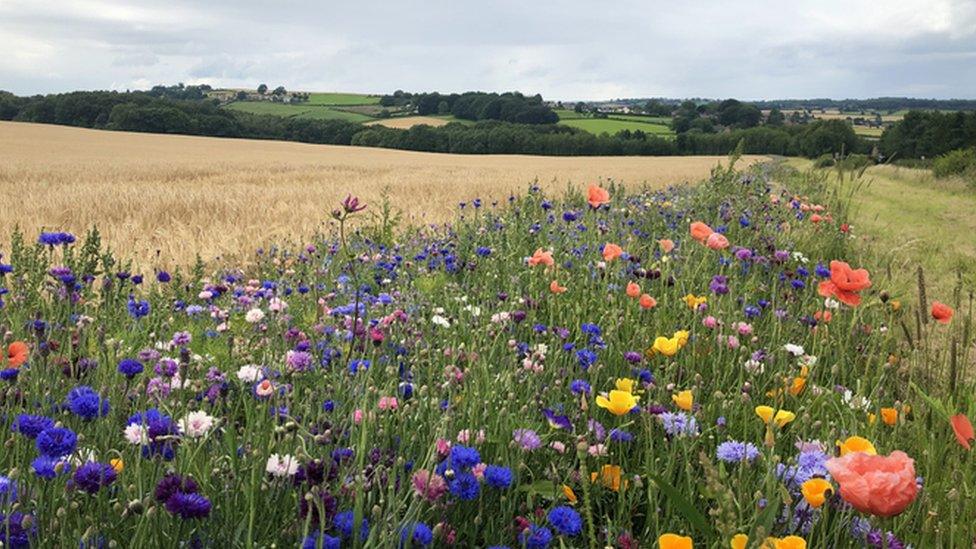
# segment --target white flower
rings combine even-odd
[[[500,323],[504,322],[508,320],[510,316],[510,312],[500,312],[492,315],[491,320],[492,323]]]
[[[125,438],[130,444],[137,445],[144,445],[148,443],[148,435],[147,430],[141,423],[134,423],[127,425],[124,431]]]
[[[851,409],[867,411],[872,408],[871,401],[865,397],[858,395],[856,395],[849,389],[843,393],[843,400]]]
[[[805,354],[804,348],[802,346],[789,343],[784,345],[784,349],[788,352],[797,357],[801,356]]]
[[[253,324],[261,322],[265,317],[265,313],[259,308],[253,308],[246,313],[245,318],[246,322]]]
[[[242,381],[252,383],[258,381],[263,375],[260,367],[255,365],[243,365],[236,373],[237,378]]]
[[[464,311],[465,310],[471,313],[471,315],[476,317],[480,316],[482,311],[480,307],[473,305],[469,304],[464,307]]]
[[[817,363],[818,359],[815,355],[804,355],[798,359],[798,363],[800,366],[813,367]]]
[[[751,373],[758,374],[762,374],[764,371],[764,364],[757,360],[751,359],[746,361],[744,365],[745,369]]]
[[[793,252],[792,256],[794,260],[804,264],[809,262],[807,261],[810,261],[800,252]]]
[[[275,312],[282,312],[288,308],[288,304],[284,301],[279,298],[275,297],[270,300],[269,305],[269,309]]]
[[[827,298],[824,300],[824,304],[825,308],[830,309],[838,309],[840,306],[839,302],[831,298]]]
[[[448,319],[438,314],[432,315],[431,322],[434,324],[446,328],[450,328],[450,323]]]
[[[205,436],[213,426],[215,419],[204,411],[195,411],[188,414],[180,420],[179,425],[181,433],[192,438],[197,438]]]
[[[281,477],[292,476],[296,473],[299,465],[296,457],[287,454],[281,456],[275,453],[268,458],[266,466],[266,471],[273,476],[281,478]]]

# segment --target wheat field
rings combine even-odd
[[[205,261],[244,260],[258,248],[273,242],[296,242],[328,227],[330,210],[349,192],[374,205],[385,187],[409,223],[421,224],[449,222],[456,215],[458,202],[478,197],[486,202],[524,191],[533,180],[551,191],[603,180],[660,186],[700,180],[724,157],[540,157],[509,155],[486,156],[454,155],[280,142],[114,132],[0,121],[0,251],[7,247],[15,226],[34,239],[41,230],[64,230],[81,234],[95,224],[113,249],[145,267],[171,268],[192,262],[198,253]]]

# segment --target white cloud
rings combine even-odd
[[[113,88],[141,88],[155,83],[200,82],[229,86],[253,86],[262,81],[294,89],[384,92],[399,88],[418,91],[519,90],[559,99],[589,99],[632,96],[851,97],[907,94],[946,97],[971,97],[976,85],[976,3],[971,0],[804,0],[793,2],[766,0],[676,2],[627,0],[610,3],[443,0],[361,1],[324,4],[310,0],[275,2],[251,0],[197,2],[189,0],[151,1],[92,0],[50,1],[3,0],[0,9],[0,87],[20,93]]]

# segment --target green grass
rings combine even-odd
[[[893,287],[902,293],[914,289],[918,265],[924,268],[928,285],[947,303],[956,282],[957,273],[961,272],[966,286],[971,288],[976,282],[976,217],[976,192],[961,180],[940,180],[933,177],[930,170],[914,169],[891,166],[877,166],[867,169],[862,176],[851,180],[849,173],[841,183],[835,171],[822,172],[839,192],[850,197],[852,233],[877,258],[877,262],[890,267]],[[810,161],[792,158],[788,163],[800,169],[809,169]]]
[[[229,104],[225,108],[238,111],[261,115],[272,115],[285,117],[304,118],[324,120],[336,119],[354,122],[363,122],[375,119],[363,114],[343,111],[323,106],[304,104],[297,105],[265,102],[252,102],[236,102]]]
[[[380,96],[358,94],[338,93],[311,93],[307,105],[345,106],[372,105],[378,104],[380,100]]]
[[[880,138],[885,128],[861,126],[859,125],[854,125],[853,128],[856,134],[860,136],[872,138]]]
[[[573,110],[567,109],[554,109],[554,112],[558,115],[560,120],[580,119],[585,117],[582,113],[578,113]]]
[[[646,133],[663,136],[670,136],[674,134],[669,127],[661,124],[648,123],[640,121],[618,119],[618,118],[582,118],[578,119],[560,120],[560,124],[580,129],[595,134],[599,134],[606,133],[612,135],[623,130],[640,130]]]

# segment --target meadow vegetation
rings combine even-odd
[[[97,233],[71,235],[64,226],[23,227],[2,255],[2,426],[8,434],[0,460],[0,539],[7,545],[294,547],[692,547],[969,547],[976,536],[976,463],[971,452],[974,382],[958,370],[972,356],[971,311],[937,287],[916,298],[892,294],[883,268],[851,239],[850,199],[828,180],[756,167],[739,173],[727,165],[698,186],[577,185],[554,194],[534,185],[496,202],[470,186],[450,225],[399,229],[392,205],[349,197],[316,209],[323,229],[268,248],[252,264],[150,271],[106,250]],[[244,220],[270,205],[267,179],[290,169],[283,164],[253,176]],[[225,186],[200,178],[197,185],[227,202]],[[191,210],[162,210],[185,224]],[[296,217],[297,196],[278,215]],[[362,190],[344,179],[335,194]],[[189,202],[200,211],[212,206],[202,198]]]

